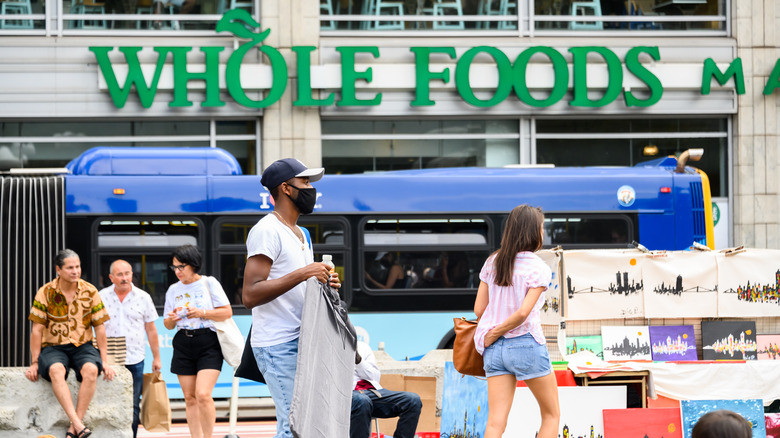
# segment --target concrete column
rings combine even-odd
[[[769,95],[762,94],[779,55],[780,33],[775,29],[780,22],[780,9],[774,0],[740,0],[731,2],[733,34],[737,41],[737,56],[742,59],[745,78],[746,93],[738,98],[738,111],[734,125],[734,143],[733,172],[734,202],[732,207],[734,222],[734,244],[760,248],[777,248],[780,243],[780,177],[778,173],[780,162],[778,127],[778,90]]]
[[[319,107],[295,107],[293,103],[297,97],[297,83],[296,58],[290,47],[295,46],[312,46],[319,47],[319,0],[288,0],[286,1],[268,1],[262,2],[261,18],[264,29],[271,28],[271,33],[265,42],[280,50],[287,61],[289,79],[286,92],[279,102],[265,109],[262,124],[262,150],[263,168],[279,158],[292,157],[299,159],[310,167],[320,166],[322,161],[321,150],[321,136]],[[310,62],[314,65],[319,64],[319,51],[314,51]]]

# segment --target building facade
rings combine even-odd
[[[629,165],[694,148],[704,149],[704,157],[695,165],[708,173],[717,210],[716,245],[778,248],[780,236],[776,86],[780,86],[777,31],[780,9],[773,0],[634,0],[630,1],[508,0],[346,0],[232,1],[56,0],[5,0],[0,19],[0,168],[59,167],[92,146],[173,146],[222,147],[237,157],[245,173],[258,173],[273,160],[290,155],[338,174],[429,167],[553,164],[561,166]]]

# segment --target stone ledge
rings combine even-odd
[[[38,382],[30,382],[24,375],[26,368],[16,367],[12,368],[0,368],[0,435],[4,438],[29,438],[44,434],[52,434],[56,436],[64,436],[69,426],[69,421],[53,393],[49,382],[40,378]],[[116,366],[117,377],[108,383],[102,377],[98,378],[96,391],[84,420],[93,432],[93,436],[104,437],[132,438],[132,378],[130,372],[123,367]],[[72,369],[67,380],[74,402],[79,386]]]

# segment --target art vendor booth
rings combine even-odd
[[[738,248],[720,251],[645,252],[636,250],[541,251],[539,255],[553,268],[553,281],[546,294],[542,312],[546,336],[557,335],[557,346],[564,361],[553,362],[558,382],[561,413],[559,437],[643,438],[690,437],[693,426],[704,413],[725,408],[738,413],[751,422],[754,437],[780,437],[780,250]],[[482,378],[461,375],[449,362],[445,367],[441,427],[442,437],[470,437],[483,435],[487,419],[487,382]],[[519,381],[504,437],[535,437],[541,420],[537,404],[528,388]],[[547,342],[552,357],[556,357],[555,342]]]

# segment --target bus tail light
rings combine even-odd
[[[113,194],[116,195],[124,195],[125,193],[125,189],[123,188],[114,188],[113,190]]]
[[[671,187],[661,187],[660,189],[660,193],[671,193]]]

